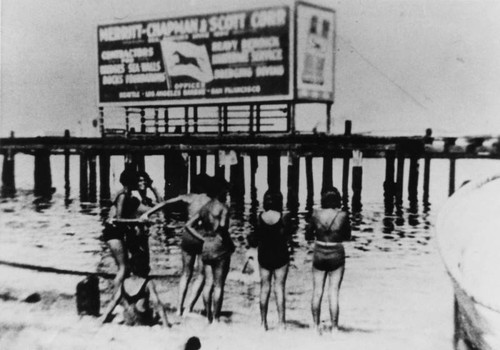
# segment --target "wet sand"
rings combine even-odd
[[[306,249],[296,252],[287,282],[287,331],[281,332],[275,329],[277,317],[273,295],[270,301],[269,319],[270,331],[264,332],[259,328],[258,276],[240,273],[245,259],[245,252],[235,253],[227,283],[223,311],[223,324],[209,326],[204,318],[198,315],[179,318],[175,316],[175,302],[177,295],[177,274],[157,280],[157,289],[168,310],[168,315],[173,327],[167,330],[159,327],[132,327],[112,324],[100,325],[95,317],[77,315],[74,296],[75,286],[83,277],[39,272],[4,266],[0,267],[0,348],[5,349],[147,349],[181,349],[190,336],[200,337],[203,349],[323,349],[327,347],[341,349],[423,349],[452,350],[452,289],[437,251],[431,241],[427,254],[412,254],[405,251],[388,253],[382,250],[359,251],[353,242],[346,244],[348,259],[341,293],[340,326],[343,331],[333,337],[327,331],[320,337],[311,329],[310,299],[312,284],[309,273],[312,255]],[[110,297],[109,281],[101,279],[101,306],[105,305]],[[40,293],[42,299],[34,304],[22,301],[33,292]],[[324,299],[322,318],[325,331],[329,326],[327,303]],[[194,309],[201,310],[201,299]]]

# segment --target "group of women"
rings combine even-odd
[[[227,187],[224,182],[207,176],[200,176],[189,194],[184,194],[162,202],[151,186],[151,180],[146,173],[125,169],[120,178],[123,188],[117,195],[103,233],[117,264],[118,270],[114,283],[115,293],[103,317],[103,323],[108,321],[114,308],[121,301],[125,302],[125,310],[132,308],[135,313],[145,314],[150,299],[155,306],[164,326],[169,326],[168,320],[155,290],[154,284],[149,278],[149,255],[147,227],[136,223],[147,222],[150,215],[175,203],[184,203],[187,208],[188,218],[181,236],[181,246],[183,268],[179,284],[179,295],[176,314],[181,315],[186,311],[192,312],[197,299],[202,293],[206,317],[211,322],[220,322],[225,282],[230,266],[231,256],[235,248],[229,233],[228,208],[226,204]],[[337,189],[333,187],[322,192],[321,207],[313,212],[306,233],[309,239],[315,239],[312,272],[313,287],[312,308],[314,327],[320,332],[320,304],[327,285],[332,331],[338,331],[338,297],[344,271],[345,255],[342,241],[349,240],[351,232],[348,214],[341,210],[341,197]],[[261,324],[264,329],[268,330],[267,313],[273,278],[278,314],[278,328],[285,328],[285,287],[289,265],[289,243],[292,231],[291,221],[283,212],[283,198],[280,192],[266,191],[263,200],[263,211],[259,216],[253,231],[248,236],[249,245],[257,247],[260,278],[260,302]],[[187,295],[188,286],[195,271],[197,276],[185,311],[184,305]],[[145,323],[137,315],[127,324]],[[155,195],[156,203],[148,197],[148,188]]]

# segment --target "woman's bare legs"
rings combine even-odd
[[[218,261],[216,265],[212,268],[214,279],[213,299],[214,303],[214,320],[219,323],[219,320],[222,308],[224,293],[224,288],[227,275],[229,271],[231,257],[230,255]]]
[[[205,275],[205,284],[203,290],[203,299],[207,318],[210,324],[213,320],[212,309],[212,292],[214,284],[214,276],[212,266],[206,264],[204,265]]]
[[[272,278],[272,272],[260,266],[260,304],[261,322],[261,326],[266,330],[268,330],[267,317],[269,297],[270,297],[271,282]]]
[[[312,302],[311,306],[314,326],[316,331],[319,333],[320,331],[319,324],[320,326],[320,310],[324,289],[327,273],[323,271],[318,270],[313,267],[312,269],[313,281],[313,289]]]
[[[284,329],[286,326],[286,316],[285,288],[286,281],[288,270],[288,264],[278,269],[274,270],[275,284],[274,291],[277,305],[278,317],[279,318],[278,322],[279,328]]]
[[[109,247],[117,265],[118,270],[114,280],[114,291],[118,290],[123,282],[124,281],[127,269],[127,253],[124,247],[123,241],[119,239],[112,239],[106,242]]]
[[[181,249],[182,263],[182,273],[179,282],[179,289],[178,306],[177,315],[181,316],[183,312],[183,307],[187,292],[188,285],[191,279],[193,272],[193,267],[196,259],[196,255],[190,254]]]
[[[188,303],[188,312],[192,312],[195,305],[202,291],[204,285],[205,279],[205,275],[204,268],[203,264],[201,260],[201,256],[198,256],[196,260],[195,274],[196,276],[192,286],[192,291]]]
[[[332,326],[332,334],[338,331],[339,306],[339,294],[341,283],[343,278],[344,270],[345,270],[344,265],[333,271],[328,273],[329,277],[329,290],[328,295],[329,297],[330,315]]]

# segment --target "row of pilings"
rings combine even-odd
[[[225,166],[229,166],[230,197],[236,203],[243,203],[245,192],[245,174],[249,174],[250,194],[252,201],[256,200],[256,174],[260,156],[267,156],[267,184],[269,189],[279,191],[281,187],[281,160],[284,155],[281,151],[269,151],[264,154],[248,152],[242,153],[220,151],[213,153],[199,151],[186,154],[176,150],[164,151],[164,164],[165,198],[170,198],[189,191],[191,186],[189,182],[198,173],[205,173],[207,168],[207,155],[212,154],[214,175],[225,176]],[[314,192],[315,186],[313,173],[319,170],[313,167],[313,158],[322,158],[322,181],[320,185],[322,190],[333,186],[333,157],[328,155],[315,156],[311,155],[300,155],[293,152],[285,152],[288,159],[286,204],[289,210],[298,210],[299,204],[300,165],[305,164],[305,184],[307,188],[307,200],[306,207],[312,207],[314,200]],[[384,200],[387,210],[391,212],[394,205],[401,206],[403,199],[403,187],[405,175],[405,162],[409,159],[408,186],[408,197],[411,202],[417,202],[420,157],[418,154],[407,156],[396,151],[386,151],[385,156]],[[106,151],[96,151],[87,150],[79,152],[79,183],[80,201],[85,202],[96,202],[98,197],[103,204],[110,199],[110,166],[111,154]],[[343,204],[354,212],[361,211],[361,199],[363,184],[363,169],[360,155],[350,151],[342,157],[342,185],[335,184],[343,194]],[[50,197],[55,190],[52,185],[51,166],[51,151],[47,149],[34,150],[34,195],[38,197]],[[2,197],[15,196],[15,159],[14,154],[7,152],[3,159],[2,184]],[[424,205],[429,202],[430,158],[424,157],[423,200]],[[145,170],[145,154],[137,153],[126,153],[124,158],[126,163],[131,164],[140,170]],[[69,194],[70,186],[70,152],[66,150],[64,154],[65,193]],[[454,190],[455,161],[450,163],[450,192]],[[249,158],[250,171],[245,171],[244,156]],[[229,165],[227,159],[230,152],[232,160]],[[349,198],[349,184],[352,191],[352,198]],[[97,187],[99,175],[99,190]]]

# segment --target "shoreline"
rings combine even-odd
[[[243,275],[236,259],[228,277],[223,308],[223,324],[209,325],[204,317],[189,315],[181,319],[174,314],[177,295],[177,277],[155,279],[161,300],[165,303],[169,320],[174,326],[169,329],[139,326],[134,327],[112,324],[100,325],[95,317],[77,315],[74,293],[77,284],[83,277],[25,270],[14,267],[0,266],[0,348],[13,349],[37,348],[42,349],[135,349],[146,346],[150,349],[181,349],[189,337],[196,336],[200,338],[202,349],[234,349],[236,343],[238,349],[310,348],[321,349],[331,346],[339,350],[371,348],[385,350],[400,349],[423,350],[433,349],[452,350],[452,289],[437,254],[406,258],[403,266],[392,256],[374,253],[347,259],[347,269],[341,292],[340,333],[333,337],[328,332],[319,337],[311,328],[310,301],[310,286],[306,279],[309,265],[307,254],[297,258],[287,280],[287,331],[279,332],[276,328],[276,309],[273,296],[271,297],[268,317],[270,328],[268,332],[261,331],[258,301],[259,283],[255,276]],[[109,281],[100,278],[101,300],[101,312],[110,297]],[[32,293],[39,293],[41,300],[33,304],[21,301]],[[322,320],[328,319],[327,301],[323,299]],[[202,309],[199,300],[194,311]],[[328,327],[328,322],[323,320],[322,327]]]

